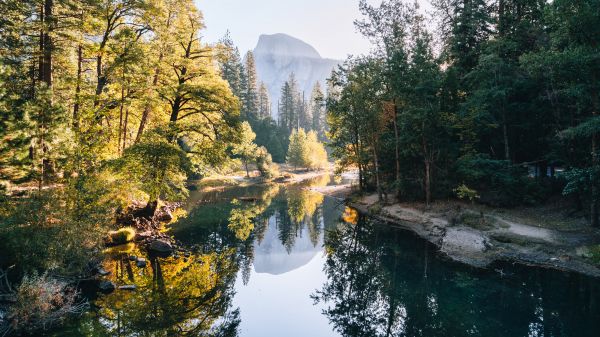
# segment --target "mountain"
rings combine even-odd
[[[255,57],[257,70],[259,81],[264,82],[268,89],[270,95],[272,106],[272,115],[277,120],[277,106],[280,95],[281,88],[292,72],[294,73],[299,85],[299,89],[304,91],[306,100],[310,99],[309,98],[314,85],[318,80],[324,88],[326,79],[330,76],[331,72],[341,61],[330,59],[322,58],[315,48],[304,42],[291,36],[284,34],[275,34],[271,35],[261,35],[257,45],[253,52]]]

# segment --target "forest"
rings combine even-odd
[[[429,204],[434,200],[456,197],[474,199],[490,205],[506,207],[544,202],[553,197],[565,200],[569,206],[585,213],[593,227],[598,227],[598,129],[600,57],[600,5],[597,1],[479,0],[433,0],[438,26],[434,28],[417,5],[399,1],[386,1],[375,7],[362,0],[360,6],[364,18],[355,23],[358,30],[375,45],[373,54],[348,59],[332,76],[327,101],[330,146],[341,167],[356,166],[360,173],[360,187],[377,191],[380,199],[421,200]]]
[[[376,193],[379,203],[416,202],[428,206],[438,201],[459,199],[496,208],[555,204],[594,227],[600,227],[600,1],[591,0],[432,0],[430,13],[413,1],[385,0],[375,6],[365,0],[357,1],[362,17],[353,22],[358,32],[373,45],[370,54],[350,56],[332,72],[326,83],[315,83],[312,93],[301,92],[294,73],[290,73],[274,110],[267,87],[259,80],[252,51],[242,54],[228,32],[217,44],[203,41],[204,17],[193,0],[5,0],[0,2],[0,295],[0,337],[10,333],[34,335],[88,309],[76,285],[103,271],[98,267],[107,246],[130,242],[144,228],[162,243],[168,235],[156,228],[158,218],[178,218],[172,215],[195,187],[192,181],[242,172],[248,182],[269,184],[290,178],[291,172],[327,170],[334,160],[336,175],[357,170],[357,194]],[[197,257],[199,269],[208,276],[200,282],[203,292],[233,292],[227,284],[238,270],[228,263],[231,246]],[[255,207],[243,207],[237,200],[227,219],[237,241],[247,249],[255,219],[271,203],[250,198]],[[290,191],[287,201],[297,207],[288,215],[297,223],[314,216],[318,204],[292,195],[306,192]],[[184,288],[188,280],[174,271]],[[340,277],[331,265],[326,273]],[[231,328],[224,319],[223,331]],[[213,270],[228,270],[224,276]]]

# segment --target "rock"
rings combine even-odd
[[[169,209],[165,207],[162,207],[160,211],[155,217],[155,218],[157,221],[166,222],[170,222],[172,219],[173,221],[173,216]]]
[[[139,259],[135,256],[133,255],[130,255],[129,258],[130,261],[135,261]]]
[[[136,266],[140,268],[145,268],[147,266],[147,262],[145,258],[138,258],[136,261]]]
[[[135,239],[135,241],[143,241],[152,237],[152,233],[149,231],[145,231],[147,232],[141,232],[136,234]]]
[[[98,269],[98,274],[102,276],[106,276],[110,274],[112,273],[110,271],[106,271],[104,268],[100,267]]]
[[[157,253],[170,254],[172,253],[174,249],[170,242],[163,240],[156,240],[151,242],[148,248],[149,250]]]
[[[98,284],[98,288],[103,292],[108,293],[113,292],[116,288],[116,284],[111,281],[100,281]]]
[[[122,285],[124,286],[119,286],[118,289],[121,290],[127,290],[132,291],[137,289],[136,285]]]
[[[185,252],[184,254],[184,258],[185,256],[186,258],[191,256],[191,253],[189,252]]]

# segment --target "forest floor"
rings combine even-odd
[[[380,204],[376,194],[358,196],[350,186],[339,185],[312,189],[325,194],[347,200],[348,204],[364,214],[370,215],[397,227],[409,230],[438,246],[443,253],[455,260],[477,267],[486,267],[497,261],[506,261],[576,272],[600,278],[600,231],[590,227],[586,219],[580,216],[575,216],[569,209],[558,203],[549,203],[545,205],[507,209],[492,207],[453,200],[435,202],[428,207],[422,203],[396,203]]]

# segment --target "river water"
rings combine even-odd
[[[575,337],[600,336],[600,281],[578,275],[516,265],[499,264],[487,269],[475,269],[450,261],[429,244],[409,232],[395,229],[362,216],[335,199],[307,190],[307,186],[335,184],[328,175],[307,182],[287,186],[277,184],[198,191],[191,193],[186,210],[170,228],[170,233],[188,250],[167,258],[147,256],[133,245],[110,250],[104,267],[112,272],[111,279],[119,285],[136,285],[136,290],[118,290],[110,294],[93,296],[91,311],[66,328],[53,332],[52,336],[231,336],[253,337],[406,336],[443,337],[476,336],[489,337],[570,336]],[[132,255],[145,256],[150,264],[145,268],[139,268],[127,258]]]

